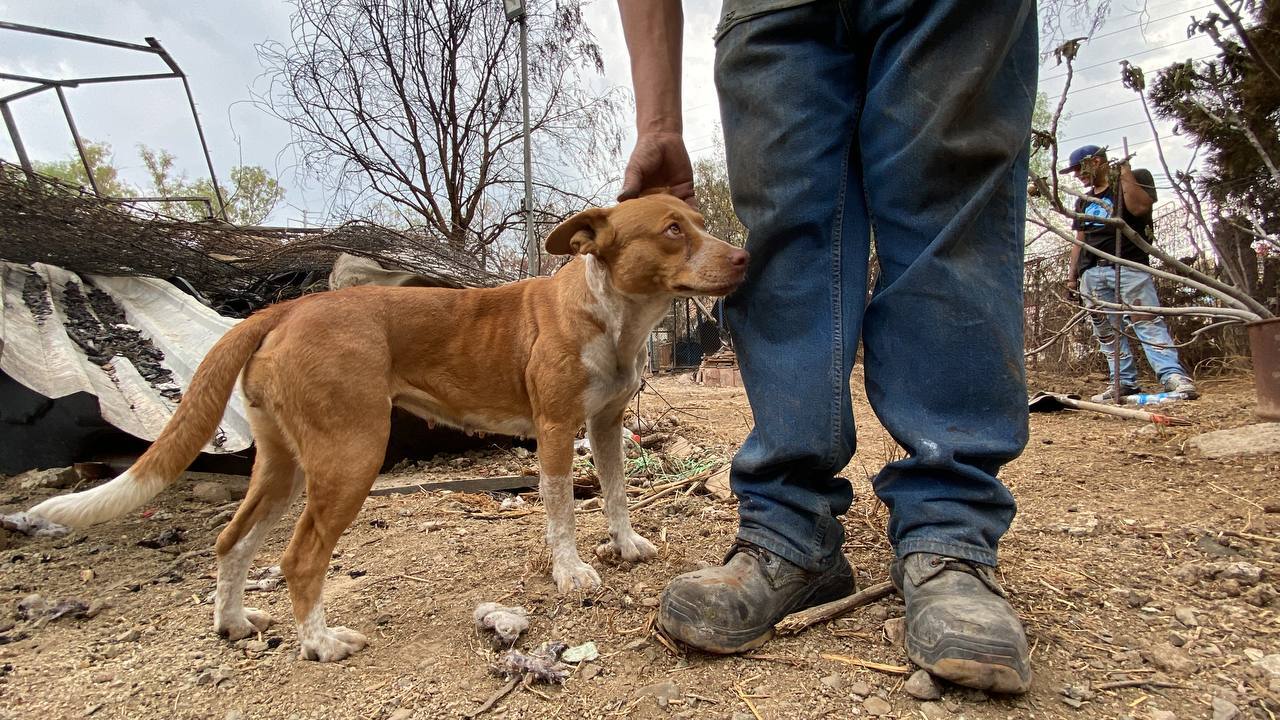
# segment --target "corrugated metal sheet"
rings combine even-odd
[[[68,312],[66,289],[72,284],[86,296],[90,290],[79,276],[57,267],[37,263],[29,266],[0,261],[0,370],[30,389],[54,400],[80,391],[96,395],[103,419],[124,431],[145,440],[154,440],[177,408],[157,386],[143,377],[128,358],[117,354],[104,367],[93,362],[67,332]],[[154,278],[86,276],[90,286],[106,293],[125,314],[126,320],[165,355],[161,364],[172,373],[175,383],[185,390],[198,364],[217,339],[238,321],[223,317],[169,283]],[[230,453],[245,449],[253,442],[239,390],[233,395],[214,441],[204,449],[208,452]],[[33,292],[27,281],[34,271],[44,282],[48,303],[38,317],[29,304]]]

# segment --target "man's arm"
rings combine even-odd
[[[1068,269],[1067,286],[1069,291],[1073,293],[1078,292],[1079,276],[1079,261],[1082,250],[1081,245],[1073,245],[1071,251]],[[1077,231],[1076,236],[1079,241],[1084,242],[1084,231]]]
[[[1152,208],[1154,199],[1142,186],[1127,163],[1120,164],[1120,177],[1123,190],[1124,206],[1129,213],[1140,216],[1148,213]]]
[[[636,105],[637,140],[627,167],[620,200],[636,197],[642,190],[666,186],[672,194],[693,204],[692,170],[682,135],[681,80],[683,17],[680,0],[618,0],[623,29],[630,57]]]

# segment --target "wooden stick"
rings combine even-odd
[[[850,656],[831,654],[820,654],[822,658],[882,672],[890,674],[905,675],[911,672],[910,668],[905,666],[883,664]]]
[[[734,685],[734,691],[738,696],[747,706],[756,720],[764,720],[755,706],[751,701],[750,697],[745,694],[740,686]]]
[[[513,678],[504,686],[496,692],[481,706],[475,711],[465,716],[469,720],[476,717],[492,708],[500,700],[513,690],[520,681],[519,676]]]
[[[1148,679],[1134,679],[1102,683],[1091,688],[1095,691],[1103,691],[1134,687],[1167,688],[1172,689],[1192,689],[1186,686],[1174,683],[1146,678]]]
[[[1280,538],[1257,535],[1249,533],[1232,531],[1223,531],[1222,534],[1231,537],[1254,540],[1272,543],[1280,543]]]
[[[857,608],[877,601],[894,592],[892,582],[886,581],[866,588],[853,595],[791,614],[783,618],[774,628],[779,635],[788,635],[795,634],[816,623],[832,620]]]

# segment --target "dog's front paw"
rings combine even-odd
[[[601,580],[597,572],[589,565],[575,557],[571,559],[553,562],[552,576],[560,592],[567,593],[577,590],[591,590],[597,588],[601,585]]]
[[[242,615],[235,617],[215,617],[215,631],[224,636],[230,641],[234,642],[267,630],[273,621],[269,614],[257,609],[245,607]]]
[[[313,660],[321,662],[337,662],[364,648],[367,644],[367,638],[360,633],[344,627],[328,627],[313,637],[302,639],[300,657],[304,660]]]
[[[641,562],[655,558],[658,554],[657,548],[649,541],[637,533],[631,532],[600,544],[596,549],[596,555],[602,559],[620,559],[629,562]]]

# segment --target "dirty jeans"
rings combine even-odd
[[[1107,361],[1108,372],[1113,374],[1115,365],[1114,355],[1118,338],[1120,357],[1120,381],[1125,386],[1138,387],[1138,371],[1128,338],[1118,329],[1128,327],[1141,343],[1149,364],[1162,383],[1173,374],[1187,375],[1181,364],[1169,330],[1162,317],[1137,314],[1112,315],[1092,314],[1094,334]],[[1114,266],[1093,266],[1081,274],[1081,292],[1087,305],[1091,297],[1105,302],[1152,307],[1160,305],[1154,282],[1150,274],[1122,266],[1120,272],[1120,295],[1124,300],[1117,300]]]
[[[853,502],[850,482],[837,477],[856,449],[849,383],[859,339],[863,340],[866,396],[882,424],[908,455],[880,469],[872,485],[890,511],[889,537],[899,557],[923,550],[993,566],[998,542],[1015,515],[1014,499],[995,474],[1022,451],[1028,435],[1023,348],[1022,257],[1030,121],[1038,70],[1035,2],[951,0],[822,1],[760,13],[761,0],[729,0],[717,40],[715,75],[720,99],[732,200],[748,232],[751,263],[745,285],[727,300],[727,316],[756,424],[733,461],[730,485],[739,498],[740,536],[814,572],[831,566],[845,536],[839,520]],[[880,269],[868,303],[869,257],[873,235]]]

